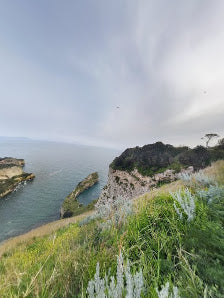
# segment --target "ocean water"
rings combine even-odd
[[[25,159],[25,163],[24,171],[34,173],[37,177],[31,182],[27,182],[27,184],[18,188],[18,190],[10,194],[4,198],[0,199],[0,242],[11,237],[21,234],[45,223],[59,219],[59,213],[61,205],[66,196],[75,188],[77,184],[89,174],[95,171],[99,172],[99,183],[79,196],[78,200],[86,205],[98,197],[103,187],[107,181],[108,168],[113,159],[121,153],[115,150],[102,148],[60,143],[38,141],[24,140],[22,141],[0,141],[0,157],[10,156]]]

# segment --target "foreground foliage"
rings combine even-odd
[[[224,162],[214,166],[215,178],[216,182],[212,179],[212,186],[202,182],[206,179],[200,179],[184,185],[182,191],[173,192],[159,193],[152,199],[147,194],[135,202],[128,212],[124,212],[125,204],[120,204],[104,208],[110,212],[105,212],[103,216],[93,216],[84,222],[61,229],[52,235],[34,239],[4,254],[0,261],[0,297],[105,297],[96,293],[104,280],[104,295],[113,289],[118,289],[119,276],[122,276],[122,293],[128,297],[134,297],[126,294],[137,288],[134,279],[138,277],[143,285],[137,297],[207,297],[224,297],[224,192],[223,188],[224,180]],[[191,214],[183,202],[185,194],[194,201]],[[123,274],[118,264],[122,254],[124,261]],[[177,208],[183,216],[178,215]]]

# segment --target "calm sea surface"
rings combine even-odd
[[[79,196],[79,201],[85,204],[87,204],[98,197],[103,187],[107,181],[108,167],[114,158],[120,154],[120,151],[102,148],[75,145],[60,143],[33,141],[0,141],[0,157],[10,156],[25,159],[26,164],[24,168],[24,172],[33,172],[36,176],[33,182],[29,182],[4,198],[0,199],[0,242],[11,237],[21,234],[31,229],[51,221],[59,219],[59,213],[60,207],[65,197],[74,189],[77,184],[89,174],[95,171],[99,173],[100,182]]]

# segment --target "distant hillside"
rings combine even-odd
[[[126,149],[120,156],[115,158],[111,165],[110,165],[113,170],[130,171],[134,170],[136,168],[142,175],[151,176],[157,173],[164,172],[167,168],[172,169],[178,172],[181,168],[185,168],[189,166],[193,166],[195,170],[203,168],[211,164],[211,162],[221,159],[224,159],[224,146],[217,146],[210,148],[206,148],[202,146],[198,146],[192,149],[186,146],[180,147],[175,147],[169,144],[164,144],[161,142],[156,142],[156,143],[143,146],[144,147],[138,147]]]

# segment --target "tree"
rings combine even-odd
[[[218,146],[223,147],[224,149],[224,138],[220,139],[218,142]]]
[[[219,135],[215,133],[207,133],[209,134],[205,134],[205,136],[200,139],[202,139],[206,138],[207,139],[206,142],[206,148],[208,148],[209,143],[213,138],[218,137],[219,137]]]

